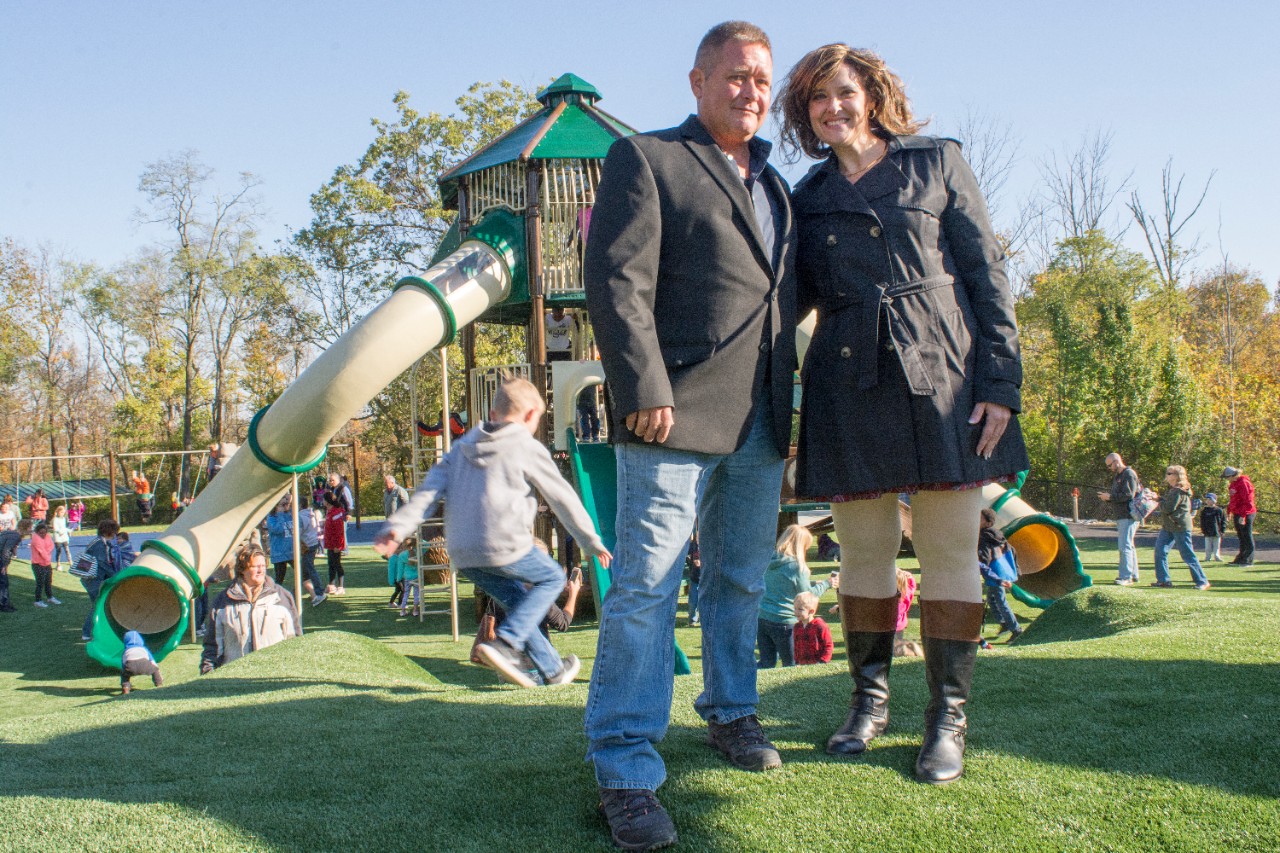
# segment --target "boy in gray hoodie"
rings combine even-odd
[[[560,474],[546,447],[533,438],[546,406],[536,388],[524,379],[511,379],[498,388],[488,420],[461,437],[443,459],[432,467],[409,501],[394,513],[374,541],[374,550],[388,557],[402,539],[415,533],[422,520],[432,514],[438,502],[445,498],[445,534],[453,566],[503,605],[508,614],[493,642],[481,644],[476,651],[505,680],[524,687],[538,687],[531,665],[546,684],[570,683],[581,668],[575,655],[563,659],[537,628],[565,585],[565,573],[551,557],[535,546],[532,529],[537,509],[536,489],[579,544],[606,568],[612,560],[580,500]]]

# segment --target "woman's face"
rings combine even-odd
[[[1175,486],[1179,483],[1179,474],[1177,471],[1169,470],[1166,473],[1166,480],[1170,485]]]
[[[241,575],[241,582],[248,590],[257,590],[263,586],[266,574],[266,556],[262,553],[257,553],[251,559],[248,566]]]
[[[835,149],[846,147],[870,134],[870,111],[874,106],[853,69],[848,63],[843,63],[835,76],[824,84],[817,87],[811,94],[809,104],[809,115],[812,129],[820,141]]]

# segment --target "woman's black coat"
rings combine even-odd
[[[982,425],[966,423],[977,402],[994,402],[1020,411],[1022,372],[1012,298],[1004,270],[1004,253],[994,234],[977,182],[954,140],[914,136],[888,137],[888,154],[853,186],[840,173],[833,157],[815,167],[795,189],[793,205],[799,229],[799,316],[816,307],[819,321],[804,363],[797,494],[813,499],[925,485],[975,483],[1026,469],[1029,461],[1016,416],[989,461],[975,454]]]

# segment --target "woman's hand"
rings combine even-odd
[[[991,457],[1005,431],[1012,416],[1012,410],[1008,407],[1000,404],[988,402],[977,403],[967,422],[972,425],[977,424],[985,419],[985,424],[977,446],[976,453],[986,459]]]

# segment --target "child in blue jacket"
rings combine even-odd
[[[987,603],[1001,628],[996,634],[997,638],[1006,633],[1011,633],[1010,641],[1017,639],[1023,631],[1008,602],[1006,590],[1012,588],[1012,580],[1001,576],[995,566],[997,559],[1007,551],[1009,546],[1002,532],[994,526],[996,515],[989,507],[981,510],[980,533],[978,552],[980,569],[985,585]]]
[[[124,636],[124,648],[121,664],[121,684],[122,694],[128,694],[132,691],[131,677],[135,675],[150,675],[154,686],[161,686],[163,681],[159,668],[140,633],[136,631],[128,631]]]

